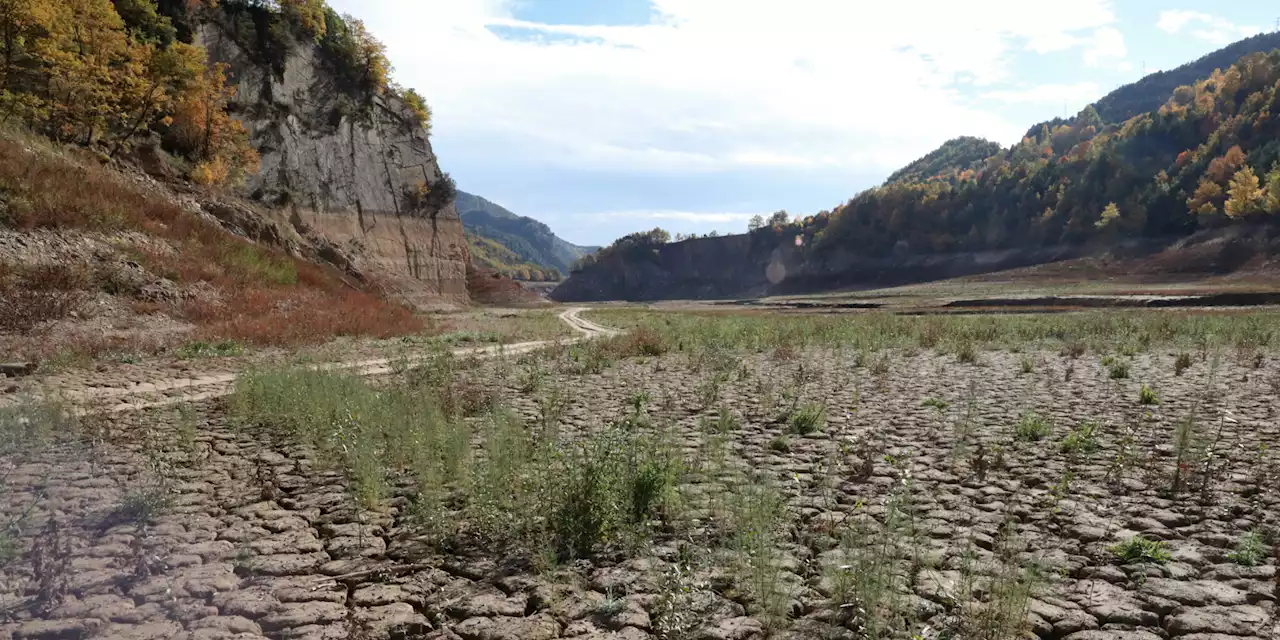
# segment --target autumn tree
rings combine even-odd
[[[1119,220],[1120,216],[1120,212],[1115,202],[1111,202],[1102,211],[1099,219],[1094,225],[1100,229],[1109,227]]]
[[[326,16],[327,7],[324,0],[278,0],[281,12],[286,19],[293,25],[308,39],[314,42],[319,42],[326,35],[328,27]]]
[[[187,86],[176,102],[168,134],[170,140],[197,161],[190,177],[199,184],[236,184],[248,173],[256,171],[260,160],[256,151],[250,146],[248,133],[242,124],[226,113],[226,107],[235,94],[235,88],[226,85],[226,65],[219,63],[207,67],[201,78]]]
[[[1219,212],[1224,196],[1221,186],[1206,175],[1201,181],[1193,195],[1188,200],[1188,206],[1191,213],[1203,216],[1211,216]]]
[[[1270,215],[1280,214],[1280,166],[1271,170],[1266,176],[1264,210]]]
[[[1226,184],[1245,163],[1245,155],[1238,144],[1230,148],[1226,154],[1211,161],[1205,172],[1207,177],[1220,185]]]
[[[1259,186],[1259,181],[1253,170],[1247,165],[1238,171],[1231,179],[1228,190],[1228,198],[1224,206],[1225,213],[1232,218],[1238,218],[1262,212],[1266,199],[1266,193]]]

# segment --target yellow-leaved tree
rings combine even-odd
[[[1115,202],[1110,202],[1101,213],[1099,220],[1095,224],[1096,227],[1101,229],[1109,226],[1118,221],[1120,217],[1120,211]]]
[[[225,109],[235,94],[235,87],[227,86],[226,65],[219,63],[206,66],[203,74],[195,81],[186,86],[176,100],[168,133],[170,141],[197,161],[189,177],[198,184],[232,184],[240,182],[246,174],[258,171],[260,157],[250,144],[248,132],[241,123],[230,116]]]
[[[1224,211],[1229,217],[1238,218],[1262,212],[1266,194],[1259,186],[1259,181],[1255,173],[1249,166],[1245,165],[1237,171],[1230,181],[1228,188],[1228,198],[1224,206]]]

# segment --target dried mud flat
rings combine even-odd
[[[975,365],[932,351],[887,351],[872,355],[811,349],[793,354],[678,353],[621,360],[597,373],[570,373],[551,367],[539,389],[560,389],[569,402],[560,421],[567,433],[585,433],[636,412],[638,394],[647,394],[646,425],[666,431],[688,464],[679,491],[681,509],[640,549],[608,551],[549,567],[483,549],[425,543],[409,517],[413,483],[395,483],[383,508],[359,509],[344,475],[319,464],[313,451],[260,430],[232,427],[223,398],[198,402],[179,420],[171,407],[116,414],[88,430],[100,438],[0,455],[0,522],[22,522],[0,580],[0,638],[558,638],[853,638],[868,632],[837,594],[839,576],[850,569],[845,532],[909,504],[911,531],[894,607],[911,613],[910,633],[933,638],[965,612],[967,596],[989,600],[1004,565],[1040,567],[1042,575],[1020,614],[1035,637],[1080,640],[1183,638],[1190,640],[1277,639],[1276,562],[1267,556],[1251,567],[1232,560],[1233,549],[1248,532],[1280,527],[1280,465],[1273,445],[1280,442],[1280,370],[1273,358],[1198,357],[1177,377],[1174,352],[1135,354],[1128,379],[1113,380],[1094,353],[1073,358],[1053,352],[981,352]],[[750,487],[769,487],[786,505],[765,544],[751,554],[725,552],[716,517],[726,495],[745,494]],[[483,385],[530,423],[539,419],[539,394],[522,381],[521,366],[505,361],[476,364],[461,376]],[[1168,491],[1178,465],[1175,432],[1190,415],[1202,451],[1211,446],[1210,474],[1192,475],[1176,495]],[[1125,565],[1111,547],[1137,535],[1166,543],[1169,558]],[[801,402],[825,405],[825,425],[804,436],[778,411]],[[1087,420],[1096,422],[1096,450],[1064,451],[1060,442]],[[1015,431],[1034,411],[1052,431],[1037,442],[1019,440]],[[764,558],[767,581],[753,580],[736,565]],[[146,490],[165,477],[165,508],[151,508]],[[1143,383],[1159,393],[1158,405],[1138,402]]]

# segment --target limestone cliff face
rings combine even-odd
[[[208,50],[211,60],[228,64],[228,80],[238,89],[231,110],[245,124],[262,158],[260,172],[247,180],[246,189],[251,196],[291,208],[293,224],[303,233],[320,233],[351,255],[360,272],[373,276],[410,302],[426,307],[467,303],[466,272],[469,259],[462,223],[452,202],[411,205],[405,193],[422,185],[433,190],[445,180],[425,132],[396,98],[376,97],[369,108],[354,109],[321,63],[315,46],[297,45],[284,62],[283,72],[258,63],[215,21],[200,26],[196,40]]]

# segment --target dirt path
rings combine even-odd
[[[240,372],[222,372],[190,377],[170,377],[138,382],[124,387],[65,390],[57,392],[60,398],[79,406],[93,406],[115,413],[201,401],[224,396],[230,393]],[[581,318],[579,314],[588,308],[576,307],[565,310],[559,317],[581,337],[570,339],[532,341],[483,347],[471,347],[452,350],[454,356],[484,358],[502,355],[516,355],[533,351],[556,344],[572,344],[580,341],[616,335],[620,332]],[[364,376],[383,375],[391,372],[396,358],[376,358],[333,362],[316,365],[316,369],[348,371]],[[410,357],[410,363],[421,357]]]

